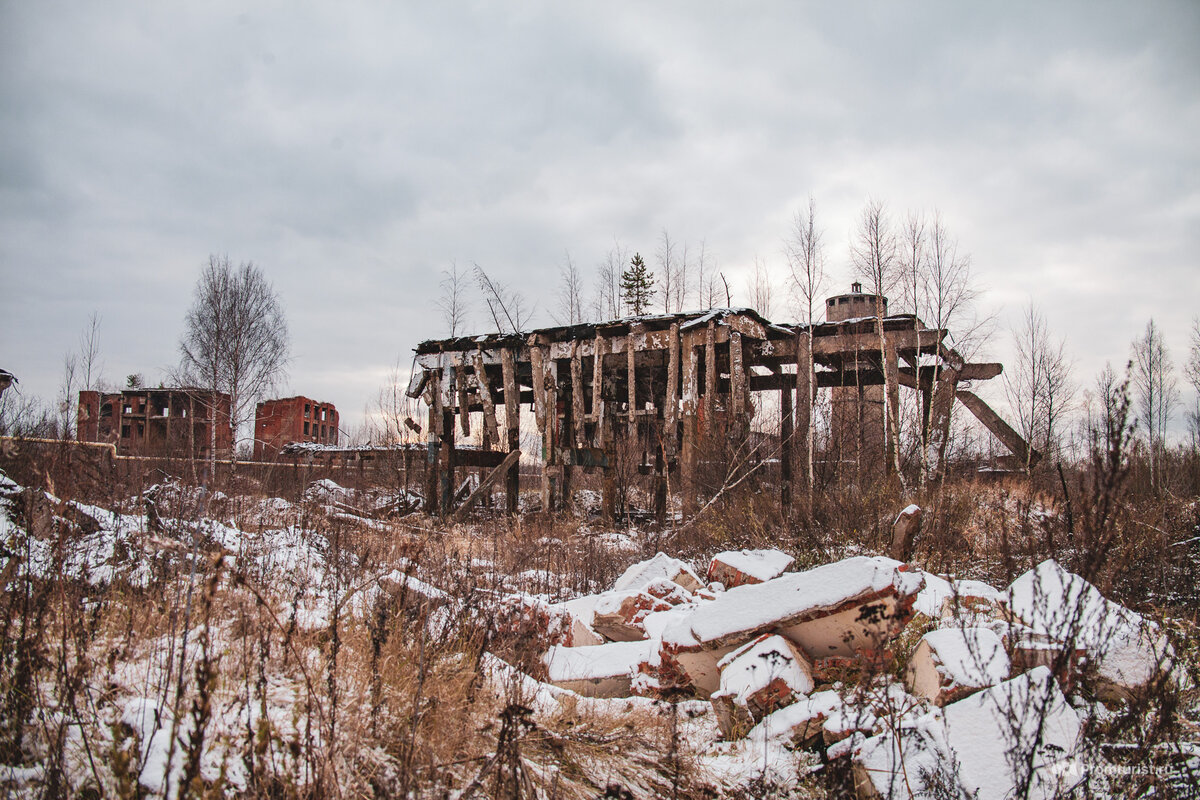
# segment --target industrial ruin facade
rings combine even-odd
[[[215,440],[217,456],[231,453],[233,445],[229,395],[196,388],[159,388],[128,389],[116,394],[81,390],[78,400],[76,437],[78,441],[113,444],[118,455],[188,457],[204,459],[209,457],[213,442],[212,420],[216,420]]]
[[[254,460],[267,460],[277,457],[285,445],[297,442],[334,446],[338,445],[339,429],[338,412],[333,404],[315,401],[307,397],[297,396],[289,398],[267,400],[257,404],[255,420],[253,454]]]
[[[913,315],[876,316],[876,296],[862,294],[856,285],[854,293],[830,299],[829,321],[811,326],[774,324],[749,309],[714,309],[703,312],[644,316],[600,323],[548,328],[520,334],[492,334],[422,342],[416,349],[419,367],[407,391],[411,397],[423,397],[428,407],[426,507],[448,515],[459,496],[454,470],[467,466],[493,468],[483,484],[505,480],[508,510],[517,509],[521,405],[531,405],[542,455],[541,508],[562,509],[577,470],[602,471],[603,512],[613,514],[618,501],[618,469],[651,476],[656,518],[664,520],[669,493],[678,495],[684,518],[694,514],[715,488],[700,478],[719,452],[726,461],[762,433],[750,430],[756,407],[767,394],[778,398],[778,434],[770,457],[778,460],[780,500],[785,509],[792,504],[793,486],[807,484],[808,460],[797,457],[813,428],[812,400],[820,389],[834,390],[832,426],[852,426],[860,433],[859,449],[870,446],[866,431],[879,427],[877,442],[888,449],[884,463],[892,463],[892,444],[884,432],[887,419],[899,420],[900,387],[919,392],[928,424],[924,445],[931,474],[943,469],[952,405],[958,399],[1023,464],[1038,455],[963,382],[993,378],[1003,369],[999,364],[968,363],[945,341],[948,331],[930,329]],[[480,445],[464,451],[458,440],[469,435],[481,425]]]

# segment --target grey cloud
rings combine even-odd
[[[887,199],[898,216],[909,208],[941,208],[1004,313],[1034,295],[1081,353],[1081,371],[1116,358],[1150,312],[1169,315],[1164,327],[1181,353],[1189,311],[1155,306],[1157,285],[1200,296],[1193,253],[1200,251],[1196,130],[1200,118],[1200,11],[1186,3],[981,6],[933,2],[898,5],[766,4],[749,10],[718,3],[616,4],[580,9],[551,3],[453,8],[440,4],[373,4],[276,8],[7,4],[0,13],[0,265],[5,281],[0,363],[48,397],[61,361],[93,307],[103,312],[110,377],[171,363],[193,279],[210,251],[260,262],[283,296],[296,338],[291,388],[335,401],[354,417],[372,393],[364,389],[420,339],[440,331],[434,303],[441,268],[477,262],[548,309],[565,251],[587,272],[618,239],[648,254],[663,227],[695,246],[701,241],[735,275],[759,255],[775,265],[789,214],[812,191],[828,231],[831,270],[843,281],[848,231],[868,194]]]

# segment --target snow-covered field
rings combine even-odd
[[[4,650],[0,655],[0,784],[10,796],[223,796],[825,797],[844,790],[862,797],[1056,797],[1072,791],[1123,798],[1138,779],[1130,754],[1154,769],[1158,794],[1193,781],[1200,764],[1191,655],[1183,622],[1151,619],[1122,606],[1051,559],[1038,564],[1007,586],[930,572],[886,558],[859,554],[802,570],[779,549],[727,550],[687,560],[649,550],[638,533],[485,525],[444,530],[420,515],[389,519],[398,498],[359,494],[327,480],[311,485],[296,504],[282,499],[212,496],[169,482],[101,509],[21,487],[0,473],[0,578],[5,586]]]

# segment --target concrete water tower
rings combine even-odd
[[[877,385],[860,385],[851,378],[846,384],[831,389],[831,449],[839,460],[854,464],[861,478],[862,472],[882,468],[884,451],[884,387]],[[850,293],[829,297],[826,302],[826,321],[832,323],[863,319],[869,327],[863,330],[876,330],[868,321],[876,317],[876,294],[863,292],[861,282],[854,281]],[[856,370],[880,369],[880,349],[876,346],[866,346],[861,352],[841,356],[836,366],[845,371],[843,375],[854,375]],[[882,296],[883,315],[887,316],[887,298]]]
[[[838,322],[863,317],[873,317],[877,314],[875,306],[877,295],[862,292],[862,283],[855,281],[851,288],[851,293],[828,298],[826,302],[826,321],[831,322]],[[883,315],[887,316],[887,298],[882,297]]]

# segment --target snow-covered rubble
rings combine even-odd
[[[1059,768],[1079,753],[1083,720],[1065,696],[1081,686],[1108,699],[1125,697],[1169,670],[1173,654],[1162,631],[1149,620],[1105,598],[1095,586],[1048,560],[1001,590],[982,582],[935,575],[886,557],[857,556],[795,573],[791,556],[777,550],[728,550],[695,565],[662,553],[629,566],[608,590],[564,600],[550,572],[517,574],[551,590],[535,596],[500,580],[470,597],[403,558],[380,564],[353,585],[338,584],[337,568],[357,564],[353,552],[333,549],[328,538],[299,524],[286,500],[259,500],[253,511],[274,524],[249,525],[225,518],[171,516],[197,497],[166,485],[145,504],[122,506],[128,514],[65,501],[18,486],[0,474],[0,573],[12,578],[63,576],[93,585],[153,586],[169,561],[176,569],[192,558],[215,558],[258,587],[278,621],[301,632],[327,630],[338,614],[359,615],[389,607],[376,600],[404,596],[406,613],[420,619],[434,641],[453,615],[487,615],[488,637],[478,661],[488,681],[516,688],[534,715],[576,713],[677,715],[678,734],[701,775],[729,793],[758,780],[786,786],[808,770],[834,768],[853,774],[859,797],[930,798],[976,793],[983,800],[1014,794],[1049,798],[1070,789],[1079,772]],[[152,765],[142,787],[156,793],[167,774],[177,783],[179,766],[167,754],[172,735],[187,736],[186,719],[149,719],[163,704],[153,699],[152,680],[119,677],[119,718],[138,734],[141,763]],[[248,730],[256,713],[268,714],[279,731],[301,723],[289,716],[294,705],[281,687],[263,712],[230,705],[219,725]],[[312,486],[306,501],[338,507],[363,500],[329,481]],[[31,533],[14,522],[17,502],[33,506]],[[54,540],[66,530],[75,545],[65,552]],[[210,758],[200,770],[207,777],[221,765]]]
[[[692,603],[694,596],[679,584],[664,578],[657,578],[635,591],[615,591],[604,594],[596,601],[592,626],[597,632],[613,641],[633,641],[649,638],[644,625],[646,618],[653,614],[668,611],[678,605]]]
[[[727,589],[746,584],[759,583],[773,579],[784,573],[794,561],[793,557],[774,549],[766,549],[752,550],[744,549],[739,551],[726,551],[716,554],[710,561],[706,576],[710,583],[720,583]]]
[[[1069,572],[1051,558],[1014,580],[1002,599],[1015,621],[1025,625],[1021,640],[1030,643],[1038,643],[1046,650],[1084,650],[1095,669],[1098,691],[1109,697],[1127,696],[1170,669],[1174,655],[1169,642],[1156,624],[1136,613],[1105,598],[1096,588],[1081,577]]]
[[[612,590],[619,592],[643,589],[651,584],[664,579],[677,584],[690,591],[696,591],[704,585],[689,564],[660,552],[651,559],[633,564],[613,583]]]
[[[674,661],[690,684],[706,695],[716,690],[719,683],[718,661],[725,655],[763,632],[778,632],[796,644],[814,660],[831,656],[851,656],[864,651],[877,651],[905,625],[911,615],[911,604],[924,582],[920,574],[906,571],[903,564],[884,558],[854,557],[800,573],[788,573],[770,581],[734,588],[663,631],[664,659]]]
[[[655,643],[648,641],[632,641],[577,647],[552,646],[544,658],[550,683],[588,697],[627,697],[631,695],[631,684],[640,664],[647,662],[654,655]]]
[[[975,797],[981,800],[1000,800],[1016,796],[1047,799],[1062,796],[1079,780],[1067,771],[1055,768],[1075,755],[1083,726],[1048,669],[1041,667],[929,713],[873,737],[853,739],[852,755],[856,789],[860,797],[900,798]]]
[[[1000,637],[987,628],[964,627],[935,630],[924,635],[909,659],[906,682],[913,694],[927,698],[940,706],[976,690],[999,683],[1009,677],[1010,661]]]
[[[726,738],[734,738],[738,730],[746,730],[777,709],[791,704],[811,691],[814,686],[810,661],[791,642],[779,635],[764,634],[724,657],[718,664],[720,671],[720,687],[711,698],[722,733]]]
[[[663,555],[631,566],[611,591],[566,602],[590,632],[620,641],[591,647],[552,646],[545,658],[555,686],[594,696],[691,694],[709,698],[720,741],[706,747],[700,763],[714,775],[785,779],[779,760],[798,762],[797,748],[851,763],[859,796],[933,798],[956,790],[996,799],[1028,783],[1030,797],[1052,797],[1073,781],[1058,767],[1078,749],[1082,721],[1063,693],[1079,675],[1069,668],[1057,676],[1045,667],[1054,660],[1029,654],[1058,652],[1070,645],[1064,620],[1074,620],[1075,638],[1096,663],[1099,681],[1135,687],[1150,677],[1168,646],[1151,622],[1107,600],[1091,585],[1047,561],[1002,591],[983,582],[937,576],[884,557],[853,557],[802,572],[765,575],[791,560],[777,551],[728,551],[709,561],[709,588],[689,591],[669,579],[696,580],[688,565]],[[834,665],[875,674],[866,684],[839,683]],[[898,639],[917,611],[924,636]],[[885,674],[892,657],[905,665],[903,684]],[[591,625],[605,614],[617,614],[619,626]],[[662,610],[649,601],[670,595],[676,603]]]

